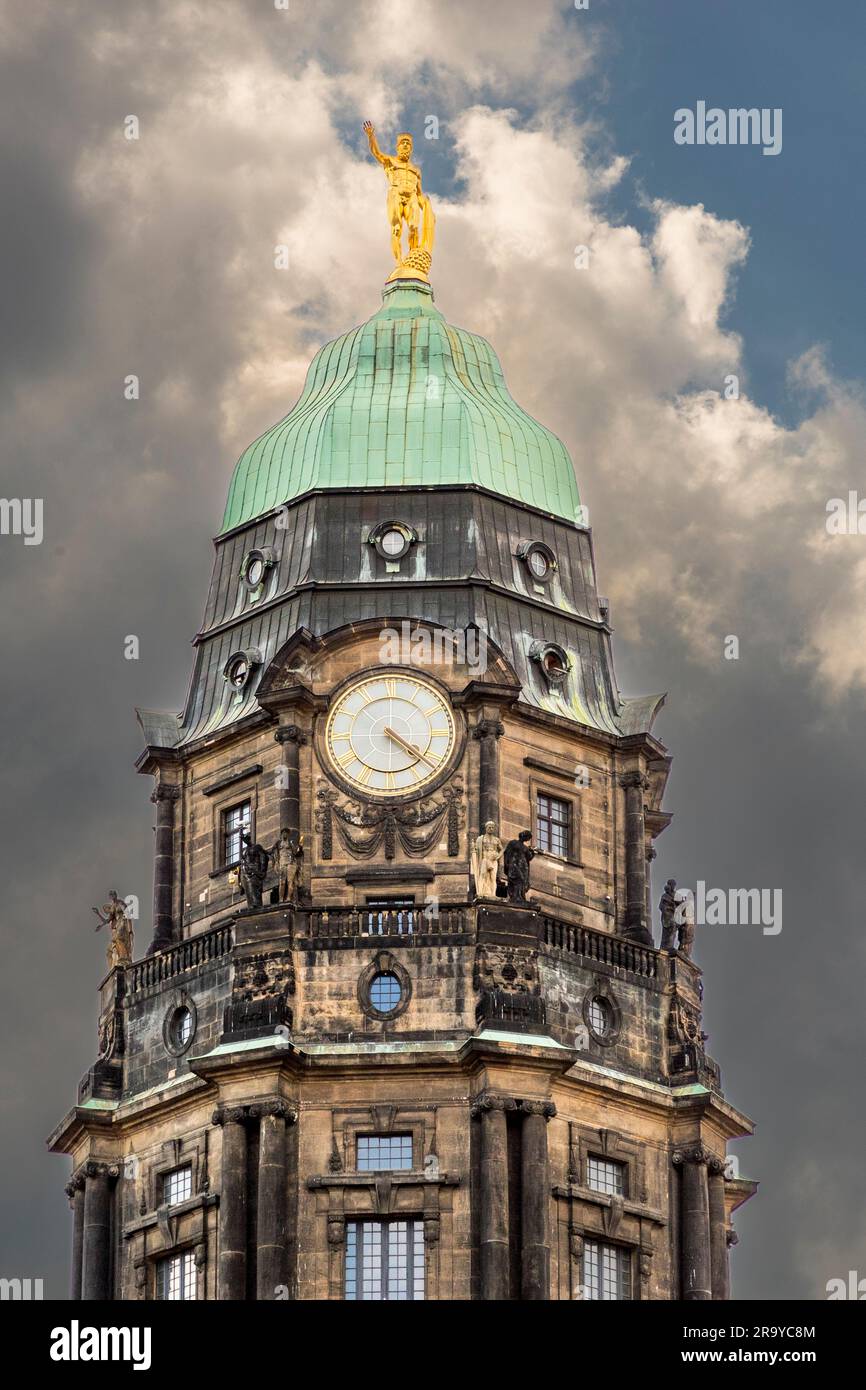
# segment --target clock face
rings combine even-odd
[[[338,695],[328,716],[325,733],[326,752],[342,778],[354,788],[381,796],[404,795],[438,780],[456,745],[455,723],[448,701],[432,684],[409,675],[371,676],[358,681]]]

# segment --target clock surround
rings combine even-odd
[[[466,735],[463,717],[454,707],[449,690],[438,680],[416,667],[388,665],[353,674],[334,690],[328,710],[316,720],[316,745],[319,762],[325,774],[355,800],[395,805],[428,797],[452,776],[462,759]],[[413,759],[410,748],[420,753]],[[418,697],[428,695],[426,703]],[[384,733],[386,727],[395,738]]]

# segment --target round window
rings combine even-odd
[[[388,972],[375,974],[369,986],[369,998],[371,1007],[378,1013],[386,1014],[398,1007],[402,997],[402,990],[399,979],[395,974]]]
[[[394,562],[404,557],[417,541],[417,534],[414,529],[406,523],[395,521],[380,522],[370,533],[368,539],[382,559],[389,562]]]
[[[402,554],[406,547],[406,540],[403,534],[399,531],[395,529],[389,529],[384,532],[380,540],[381,549],[387,556],[396,557]]]
[[[265,583],[269,570],[276,562],[275,554],[268,546],[260,549],[253,549],[246,554],[243,560],[240,571],[240,577],[243,583],[250,592],[251,596],[255,596]]]
[[[228,674],[230,683],[238,689],[242,688],[246,683],[248,679],[250,671],[249,662],[245,656],[238,656],[230,665]]]
[[[557,677],[567,674],[567,666],[564,660],[561,652],[555,649],[549,649],[546,653],[543,659],[544,668],[547,674],[552,677]]]
[[[543,552],[538,549],[534,549],[529,556],[529,562],[530,568],[534,576],[539,579],[543,579],[547,577],[550,567],[549,561]]]
[[[595,996],[591,999],[588,1010],[590,1027],[600,1037],[604,1037],[609,1032],[611,1024],[611,1011],[608,1002],[599,996]]]
[[[193,1025],[192,1015],[189,1009],[184,1006],[175,1011],[171,1021],[170,1030],[172,1041],[179,1048],[184,1048],[191,1038]]]
[[[180,1056],[189,1048],[196,1030],[196,1013],[194,1003],[186,996],[182,996],[183,1002],[178,1002],[168,1013],[163,1022],[163,1037],[167,1050],[175,1056]]]

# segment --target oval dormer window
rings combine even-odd
[[[549,546],[539,541],[530,541],[521,545],[516,553],[523,563],[534,586],[538,587],[548,585],[552,580],[558,567],[555,554]]]

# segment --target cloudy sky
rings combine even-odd
[[[863,1157],[864,793],[866,770],[866,534],[827,534],[827,500],[866,490],[863,336],[862,7],[856,1],[730,0],[722,7],[685,0],[592,0],[585,11],[564,0],[287,0],[141,0],[134,4],[0,0],[1,358],[3,496],[44,499],[43,543],[0,535],[5,830],[0,1275],[44,1277],[49,1295],[64,1296],[68,1255],[67,1165],[42,1147],[95,1054],[96,990],[105,952],[89,909],[113,886],[149,905],[153,822],[149,782],[132,771],[139,744],[132,706],[181,708],[230,471],[243,446],[292,406],[315,348],[374,312],[389,264],[382,181],[359,127],[369,115],[385,142],[411,128],[438,218],[433,284],[446,317],[494,341],[514,396],[568,443],[595,535],[601,589],[611,600],[620,683],[629,694],[670,691],[657,731],[676,755],[655,880],[783,890],[783,931],[706,926],[696,948],[705,976],[706,1025],[731,1100],[757,1120],[756,1137],[738,1144],[742,1172],[761,1180],[760,1195],[738,1214],[733,1287],[738,1298],[824,1298],[827,1279],[866,1269]],[[674,110],[697,105],[783,109],[783,151],[674,143]],[[127,375],[139,376],[140,399],[123,398]],[[140,659],[124,660],[126,636],[139,637]],[[275,269],[274,247],[288,246],[288,269]],[[739,638],[739,659],[725,659],[727,637]],[[128,115],[141,125],[137,141],[123,135]]]

